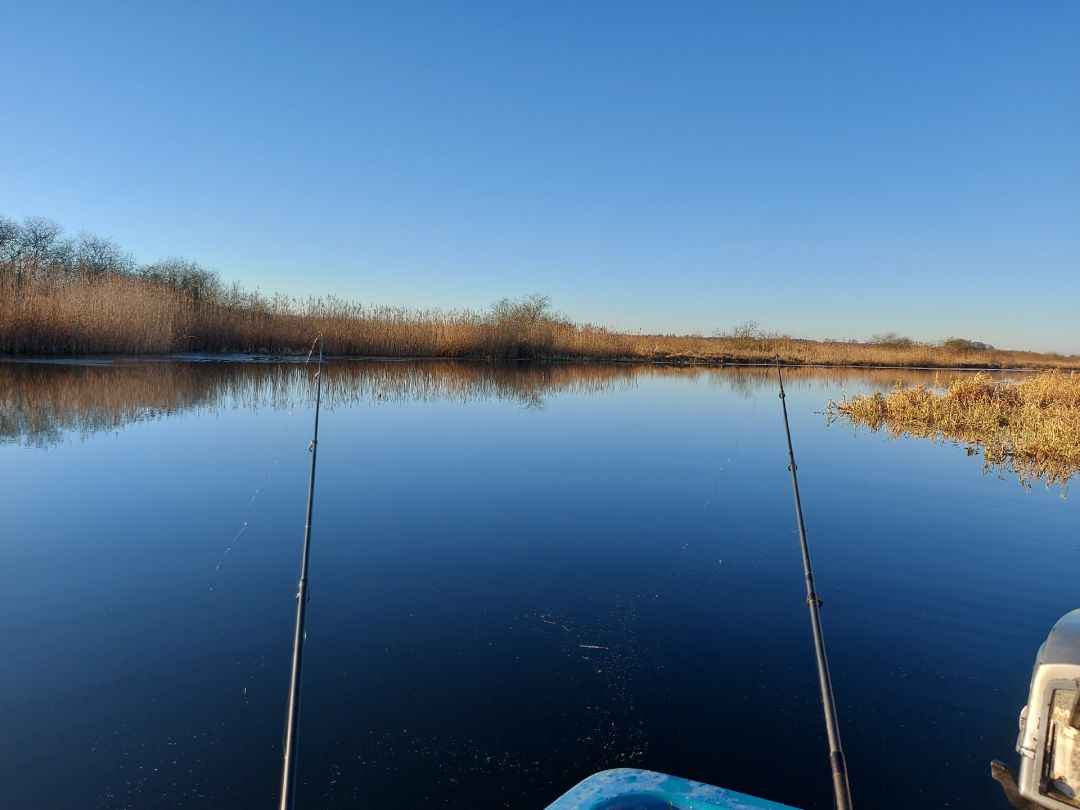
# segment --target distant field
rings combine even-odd
[[[869,342],[817,341],[761,332],[751,323],[714,337],[630,334],[572,322],[551,309],[549,299],[538,295],[516,300],[505,299],[482,311],[426,309],[363,305],[334,297],[301,300],[249,292],[222,284],[215,274],[182,259],[141,266],[110,242],[85,235],[75,239],[62,238],[62,230],[49,220],[28,220],[20,224],[0,216],[0,353],[12,355],[152,354],[183,352],[246,352],[286,354],[308,352],[316,335],[323,332],[328,354],[360,356],[452,358],[613,360],[707,364],[768,362],[779,355],[783,363],[856,366],[1019,368],[1080,368],[1080,357],[994,349],[956,337],[928,345],[887,333]]]

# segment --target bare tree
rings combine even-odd
[[[144,278],[174,287],[189,293],[193,302],[197,304],[217,295],[221,292],[221,285],[217,274],[191,261],[175,257],[142,267],[140,273]]]
[[[910,337],[898,335],[894,332],[889,331],[874,334],[868,342],[873,345],[891,348],[909,348],[914,345],[914,341]]]
[[[494,303],[491,308],[491,313],[494,320],[501,323],[512,322],[522,324],[538,323],[543,320],[559,320],[560,316],[550,310],[551,302],[550,296],[535,293],[518,299],[503,298]]]
[[[38,258],[44,258],[56,247],[63,232],[62,226],[52,220],[42,217],[28,217],[24,220],[21,232],[21,239],[25,253]]]
[[[42,217],[27,217],[21,227],[17,226],[12,238],[13,243],[8,252],[12,276],[17,286],[24,284],[34,275],[47,273],[66,258],[69,246],[60,239],[64,229],[57,223]]]
[[[728,330],[717,329],[712,332],[713,337],[743,340],[753,340],[762,338],[764,335],[758,322],[754,320],[747,320]]]
[[[134,270],[136,262],[111,240],[83,232],[79,234],[74,249],[73,272],[88,277],[97,277],[110,273],[128,273]]]
[[[13,254],[20,237],[20,229],[18,224],[13,220],[0,214],[0,261],[4,262],[9,261]]]
[[[13,277],[15,273],[14,263],[18,253],[20,234],[20,227],[14,220],[0,215],[0,279],[7,277]]]

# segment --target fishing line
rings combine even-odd
[[[714,478],[714,483],[713,492],[710,498],[704,503],[702,508],[708,508],[717,496],[719,489],[719,474],[723,472],[738,456],[743,432],[746,426],[755,413],[758,400],[756,396],[752,402],[750,410],[742,420],[737,430],[735,442],[732,452],[716,471]]]
[[[717,497],[719,492],[719,475],[738,457],[742,436],[746,427],[756,410],[758,400],[755,396],[749,410],[740,422],[737,428],[734,445],[730,454],[715,472],[712,494],[702,505],[702,509],[707,509]],[[651,601],[657,601],[661,593],[671,582],[679,572],[681,567],[680,559],[691,543],[687,541],[672,555],[672,562],[666,574],[659,578],[658,584],[653,588],[647,588],[639,598],[643,598],[647,593],[652,592]],[[703,563],[694,570],[701,570],[707,563]]]
[[[276,443],[270,464],[270,468],[263,479],[255,488],[246,508],[246,515],[237,531],[227,545],[221,557],[213,569],[215,573],[220,572],[226,560],[249,525],[252,518],[251,512],[258,497],[272,479],[280,460],[295,410],[300,399],[294,399],[290,397],[287,415]],[[305,368],[311,360],[319,340],[319,335],[314,340],[303,362]],[[212,583],[209,590],[215,590]]]

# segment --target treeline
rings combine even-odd
[[[186,293],[195,301],[205,298],[221,297],[224,291],[217,274],[185,259],[169,259],[151,264],[141,264],[112,241],[84,232],[74,237],[65,236],[62,226],[51,220],[40,217],[28,217],[21,224],[0,214],[0,280],[17,291],[36,282],[56,283],[62,281],[93,280],[119,275],[166,285]]]
[[[153,354],[189,352],[227,352],[289,354],[307,352],[316,334],[323,333],[328,354],[384,357],[582,359],[694,363],[769,362],[778,354],[787,363],[863,366],[990,367],[1080,367],[1080,357],[997,350],[977,342],[954,339],[932,346],[887,334],[874,341],[813,341],[762,332],[753,321],[711,337],[629,334],[574,322],[552,309],[549,297],[538,295],[501,300],[485,310],[416,309],[363,304],[334,297],[298,299],[280,295],[268,296],[223,283],[217,274],[191,261],[175,258],[144,265],[111,241],[85,233],[70,238],[57,223],[37,217],[18,222],[0,215],[0,353],[11,355]]]
[[[551,309],[548,297],[536,295],[517,300],[503,299],[484,311],[422,309],[362,304],[334,297],[298,299],[280,295],[265,295],[222,283],[216,273],[180,257],[142,265],[112,241],[88,234],[67,237],[58,223],[42,218],[28,218],[21,223],[0,216],[0,352],[8,354],[43,354],[219,352],[294,353],[308,350],[316,333],[324,332],[328,353],[368,356],[487,357],[496,358],[553,357],[575,345],[574,337],[598,331],[576,326]]]

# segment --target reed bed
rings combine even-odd
[[[424,309],[363,305],[336,298],[298,299],[245,293],[234,290],[193,295],[190,289],[148,277],[112,272],[96,276],[30,278],[15,285],[11,277],[0,279],[0,353],[14,355],[156,354],[188,352],[226,352],[291,354],[307,352],[316,333],[324,333],[328,354],[348,356],[513,359],[521,358],[637,361],[686,364],[766,363],[778,356],[787,364],[961,368],[1080,368],[1080,358],[1051,354],[919,344],[896,346],[854,342],[822,342],[779,335],[714,337],[630,334],[572,322],[551,310],[544,296],[501,302],[484,311]]]
[[[887,394],[860,395],[829,404],[829,415],[867,426],[875,431],[885,428],[893,437],[905,434],[935,440],[961,442],[974,451],[981,447],[986,468],[1012,469],[1025,484],[1038,480],[1063,487],[1080,469],[1080,374],[1048,370],[1018,381],[998,380],[985,373],[953,378],[946,388],[897,385]]]
[[[225,352],[291,354],[307,352],[315,335],[323,333],[330,354],[371,357],[614,360],[688,364],[767,363],[779,355],[784,363],[842,366],[1029,368],[1080,368],[1080,357],[996,350],[978,342],[951,337],[934,346],[885,332],[866,342],[809,340],[765,334],[751,321],[715,337],[629,334],[591,325],[575,324],[552,309],[548,298],[537,294],[516,300],[503,299],[485,310],[416,309],[365,305],[335,297],[296,299],[280,295],[266,296],[223,285],[215,273],[181,258],[142,265],[109,240],[83,233],[71,239],[55,221],[31,217],[19,223],[0,215],[0,355],[160,354],[187,352]]]

